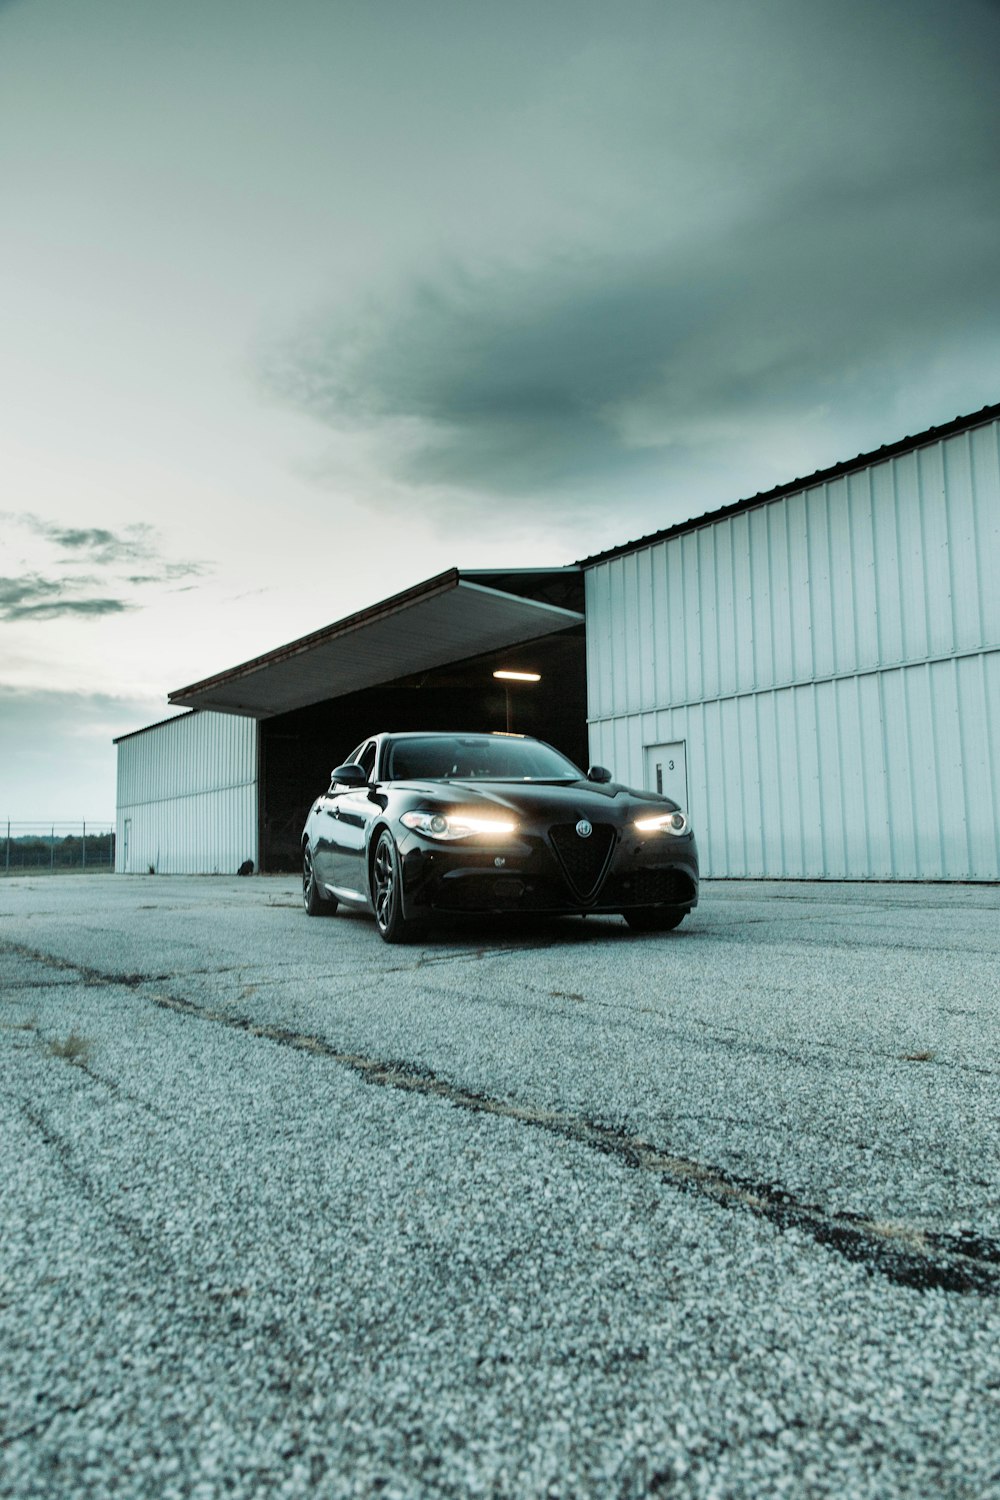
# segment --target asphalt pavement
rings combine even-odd
[[[96,876],[0,879],[0,1497],[326,1497],[681,1497],[836,1496],[840,1500],[1000,1496],[1000,891],[996,887],[705,882],[701,905],[674,934],[634,935],[616,918],[450,928],[416,947],[386,947],[362,916],[306,919],[295,879]]]

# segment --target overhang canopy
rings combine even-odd
[[[488,578],[545,593],[545,582],[568,580],[578,569],[527,570],[523,576],[448,571],[358,613],[240,665],[168,694],[172,705],[266,718],[444,665],[546,636],[583,623],[584,615],[579,611],[489,585]]]

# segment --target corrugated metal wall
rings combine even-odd
[[[644,745],[686,741],[690,809],[700,835],[705,872],[717,876],[1000,879],[1000,455],[996,421],[592,567],[587,573],[588,679],[592,757],[638,785],[644,781]]]
[[[118,742],[117,840],[116,869],[121,873],[147,873],[151,866],[159,873],[234,873],[247,858],[258,864],[257,724],[252,719],[210,712],[188,714]]]

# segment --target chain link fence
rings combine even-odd
[[[115,858],[115,834],[113,825],[107,823],[69,822],[27,822],[8,820],[0,825],[0,875],[79,873],[113,873]]]

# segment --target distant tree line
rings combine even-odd
[[[85,834],[16,834],[12,832],[7,835],[0,824],[0,873],[7,871],[92,869],[96,872],[113,869],[115,839],[114,830]]]

